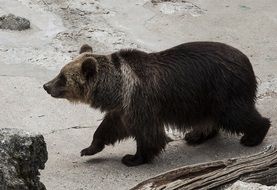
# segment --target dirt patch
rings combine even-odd
[[[180,15],[190,14],[192,16],[199,16],[205,14],[206,10],[202,9],[198,6],[190,2],[182,0],[152,0],[151,3],[160,10],[160,12],[164,14],[169,15],[175,14]]]
[[[267,97],[268,98],[272,98],[277,97],[277,78],[272,78],[267,81],[263,82],[259,85],[258,95],[257,97],[258,99],[262,99]]]
[[[173,3],[180,2],[185,3],[188,1],[182,0],[151,0],[152,3],[155,4],[167,2],[171,2]]]

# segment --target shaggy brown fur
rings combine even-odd
[[[149,162],[164,149],[169,139],[165,135],[164,126],[174,127],[182,131],[193,129],[186,135],[185,140],[190,144],[199,144],[216,135],[220,129],[233,133],[242,134],[241,143],[247,146],[254,146],[262,142],[270,126],[270,121],[259,114],[255,107],[255,102],[257,82],[250,62],[246,56],[238,50],[225,44],[214,42],[194,42],[183,44],[160,52],[148,53],[137,50],[121,50],[110,55],[96,55],[92,53],[92,48],[87,45],[81,47],[79,56],[65,66],[56,78],[44,85],[45,90],[52,96],[56,98],[65,98],[73,102],[82,102],[106,112],[105,117],[95,133],[91,145],[80,152],[82,156],[93,155],[101,151],[104,147],[129,137],[134,137],[137,143],[137,151],[135,155],[125,155],[121,161],[128,166],[134,166]]]

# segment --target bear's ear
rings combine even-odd
[[[91,58],[86,59],[82,64],[81,67],[81,72],[83,76],[84,76],[86,80],[88,80],[95,76],[96,72],[96,64],[97,64],[95,59]]]
[[[89,52],[92,53],[93,51],[92,47],[87,44],[83,44],[85,45],[82,45],[79,51],[80,54],[85,52]]]

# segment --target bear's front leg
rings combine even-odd
[[[121,118],[121,113],[119,112],[110,112],[105,115],[104,119],[99,126],[95,132],[93,138],[93,140],[90,146],[86,148],[81,151],[81,156],[86,156],[93,155],[103,150],[106,144],[107,145],[114,144],[115,142],[123,139],[129,137],[129,134]]]
[[[130,125],[132,133],[132,134],[135,138],[137,145],[137,151],[135,155],[131,155],[129,154],[125,155],[122,159],[122,163],[129,167],[133,166],[137,166],[143,164],[151,162],[154,158],[156,156],[164,149],[168,141],[168,140],[165,134],[163,125],[158,122],[153,121],[152,118],[148,118],[144,116],[141,115],[139,119],[135,117],[131,117]],[[129,127],[129,122],[128,125]]]

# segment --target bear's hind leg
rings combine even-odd
[[[94,134],[92,143],[91,144],[88,148],[83,149],[81,152],[81,156],[86,156],[93,155],[103,150],[106,144],[107,145],[113,144],[116,142],[124,139],[125,138],[129,137],[129,134],[121,118],[121,116],[119,112],[109,112],[111,113],[107,113],[100,125],[97,129]]]
[[[246,146],[254,146],[259,144],[262,142],[266,135],[270,126],[270,120],[261,116],[259,112],[255,109],[248,115],[248,119],[249,123],[244,129],[244,134],[241,139],[240,142],[242,144]]]
[[[255,146],[261,143],[265,137],[267,133],[270,126],[270,122],[269,119],[262,117],[259,112],[258,112],[254,106],[249,106],[242,104],[238,104],[238,103],[233,105],[222,114],[221,113],[220,120],[220,124],[223,129],[231,132],[239,134],[243,134],[243,135],[240,141],[242,145],[249,146]]]
[[[185,135],[185,138],[184,138],[189,145],[195,145],[200,144],[204,142],[209,139],[213,138],[214,137],[218,134],[219,130],[216,125],[212,122],[205,122],[201,124],[199,124],[197,125],[192,127],[192,130]]]

